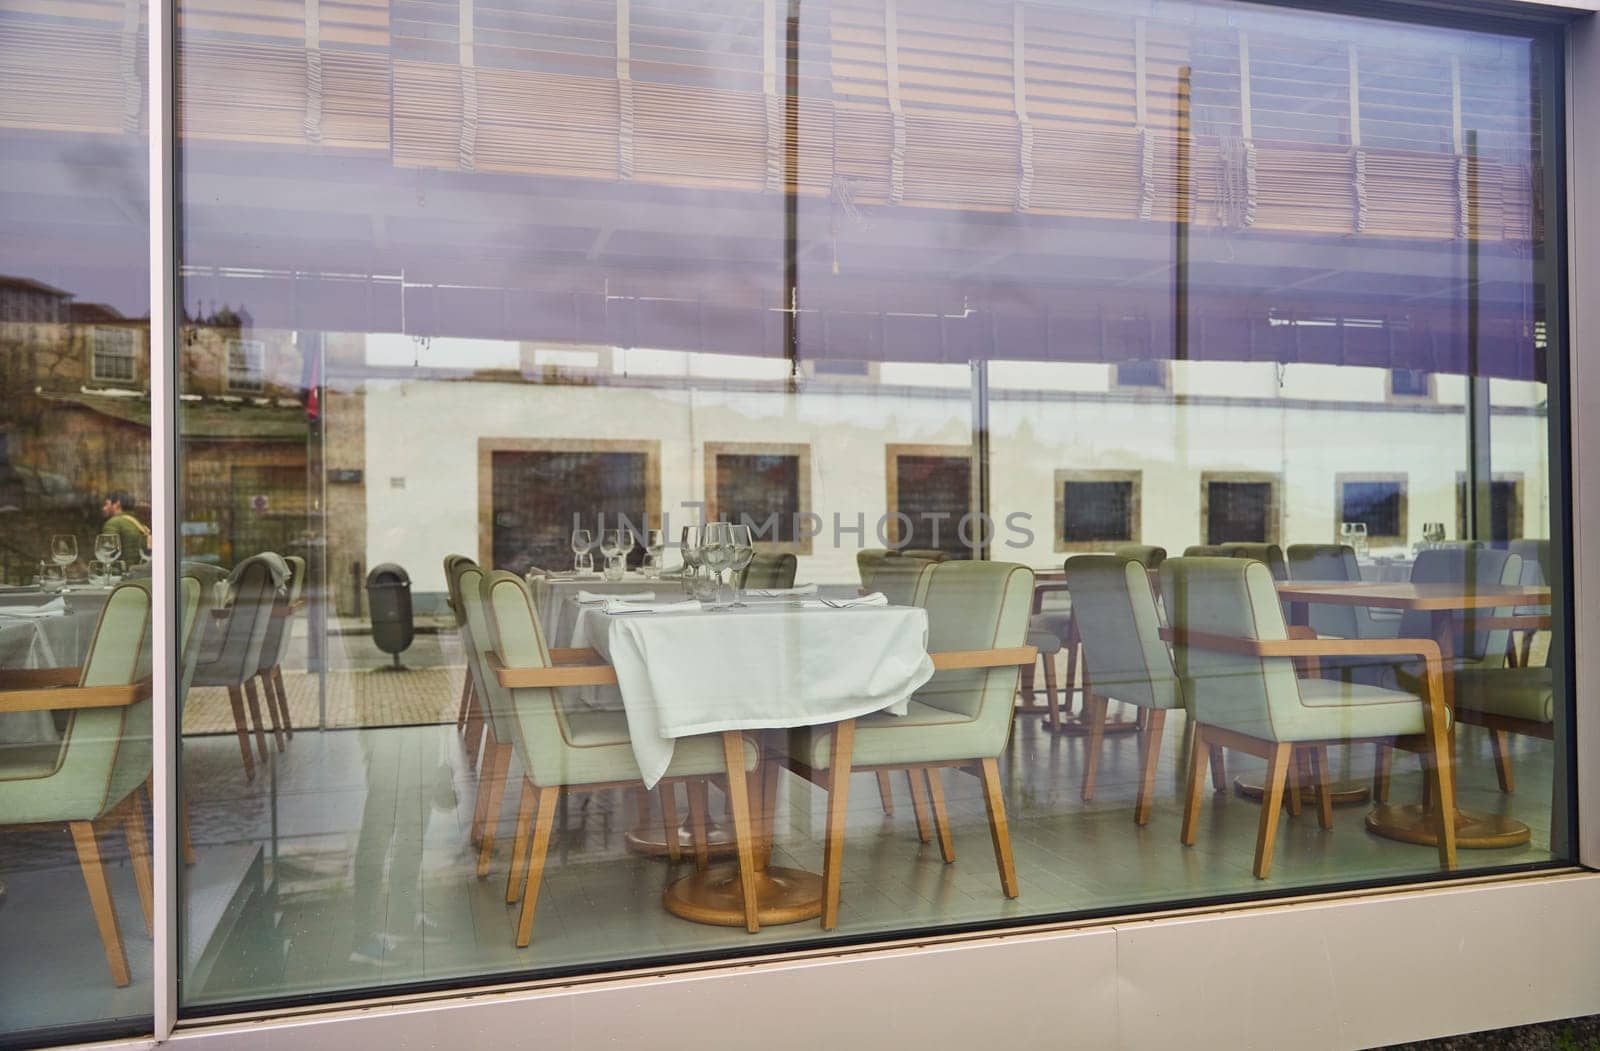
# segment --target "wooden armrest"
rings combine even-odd
[[[1293,638],[1282,640],[1257,640],[1164,628],[1160,634],[1168,641],[1198,648],[1247,656],[1268,657],[1381,656],[1413,656],[1436,662],[1443,660],[1438,644],[1432,639],[1402,638],[1349,639],[1339,638]]]
[[[1033,645],[985,650],[947,651],[929,653],[936,671],[990,668],[1017,666],[1031,666],[1037,656],[1037,650]]]
[[[130,685],[19,690],[0,692],[0,713],[35,711],[66,710],[123,707],[136,703],[151,696],[151,683],[147,680]]]
[[[21,690],[76,686],[81,679],[81,668],[73,667],[59,667],[38,669],[10,669],[0,670],[0,691],[9,690]]]
[[[282,619],[288,618],[293,616],[304,608],[305,604],[304,600],[296,600],[295,602],[287,604],[283,606],[274,606],[271,612],[271,616],[275,618]]]
[[[608,665],[570,665],[562,667],[534,668],[507,668],[494,651],[486,651],[485,656],[500,685],[509,688],[551,688],[593,685],[614,685],[618,682],[614,669]]]
[[[1502,629],[1534,631],[1551,629],[1551,616],[1547,614],[1527,614],[1521,615],[1486,617],[1476,617],[1469,615],[1463,617],[1463,624],[1469,630],[1495,630]]]
[[[602,663],[603,661],[598,651],[590,647],[567,648],[563,647],[553,647],[549,650],[552,661],[556,664],[589,664]]]

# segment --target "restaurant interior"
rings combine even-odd
[[[1535,868],[1569,857],[1559,303],[1547,43],[1497,28],[1451,30],[1236,3],[528,0],[310,0],[302,6],[180,1],[178,346],[151,347],[143,86],[138,2],[0,4],[0,719],[0,1016],[39,1031],[148,1013],[151,988],[151,712],[176,712],[182,1009],[197,1015],[533,976],[559,976]],[[174,440],[179,488],[172,507],[152,507],[152,426]],[[176,653],[151,652],[154,581],[173,588]],[[152,362],[172,353],[177,385],[169,418],[152,417]],[[163,660],[179,690],[153,697],[151,665]]]

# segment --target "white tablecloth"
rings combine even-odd
[[[97,611],[59,612],[49,616],[28,617],[8,616],[0,608],[0,669],[34,669],[80,665],[86,653],[89,639],[93,632]],[[0,744],[34,744],[55,742],[60,739],[50,713],[46,711],[0,713]]]
[[[593,647],[615,668],[635,756],[646,784],[653,786],[671,763],[675,738],[705,733],[818,725],[883,711],[904,715],[909,697],[932,677],[934,668],[926,649],[928,616],[921,608],[884,606],[810,610],[789,602],[770,601],[735,610],[612,615],[588,607],[582,611],[572,644]]]
[[[547,645],[558,647],[571,646],[580,610],[576,597],[579,591],[610,595],[626,595],[652,591],[659,600],[673,600],[685,597],[678,579],[653,580],[631,571],[621,581],[611,582],[598,575],[579,578],[565,577],[545,577],[543,605],[539,611],[541,627],[545,634]]]

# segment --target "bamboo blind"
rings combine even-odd
[[[1537,234],[1535,157],[1540,133],[1533,49],[1527,41],[1442,35],[1433,49],[1285,34],[1281,20],[1260,31],[1198,20],[1172,21],[1037,3],[963,3],[956,0],[820,0],[802,5],[795,25],[780,0],[302,0],[180,0],[181,132],[188,137],[388,152],[396,166],[540,174],[760,192],[783,188],[870,204],[1244,226],[1266,230],[1434,239],[1473,237],[1526,241]],[[105,133],[136,130],[143,112],[139,0],[0,0],[0,125]]]

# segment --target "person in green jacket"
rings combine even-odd
[[[117,534],[121,545],[120,558],[130,566],[140,560],[149,543],[150,532],[133,514],[135,503],[134,497],[126,491],[114,490],[105,495],[102,511],[108,517],[100,532]]]

